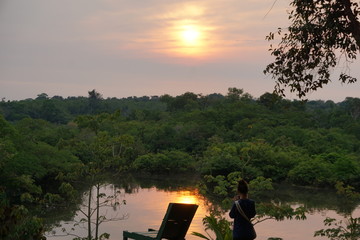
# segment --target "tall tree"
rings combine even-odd
[[[359,2],[354,0],[292,0],[290,4],[293,9],[289,14],[291,24],[286,30],[279,28],[277,33],[282,37],[277,47],[270,46],[271,55],[275,56],[275,61],[269,64],[264,71],[265,74],[271,74],[274,79],[276,79],[275,92],[284,96],[285,88],[289,87],[291,92],[296,92],[300,98],[305,97],[308,92],[317,90],[330,82],[330,70],[339,64],[339,60],[344,60],[345,68],[344,65],[338,79],[343,83],[353,83],[358,80],[354,77],[350,76],[350,71],[349,64],[355,60],[360,48],[360,13]],[[266,37],[269,41],[274,40],[275,34],[271,33]]]
[[[102,94],[101,94],[94,89],[92,91],[88,91],[88,96],[90,111],[90,113],[95,113],[97,109],[98,110],[100,102],[103,99]]]

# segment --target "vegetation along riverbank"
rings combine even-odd
[[[189,92],[173,97],[169,95],[103,99],[95,90],[89,91],[89,97],[49,97],[44,92],[36,98],[19,101],[0,101],[0,209],[1,215],[0,239],[23,239],[24,235],[28,239],[42,239],[45,228],[41,215],[54,208],[66,207],[69,203],[79,201],[79,188],[84,182],[95,186],[103,181],[104,173],[110,171],[119,175],[130,172],[154,174],[192,174],[200,177],[199,186],[204,193],[226,201],[233,192],[233,181],[240,177],[247,179],[259,193],[273,188],[273,183],[285,182],[296,185],[335,189],[348,197],[359,199],[360,181],[360,98],[348,98],[338,103],[331,101],[290,101],[266,92],[258,100],[238,88],[230,88],[226,96],[216,93],[205,96]],[[276,213],[277,205],[259,208],[259,217],[268,218],[304,217],[305,209],[286,209]]]

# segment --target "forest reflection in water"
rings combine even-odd
[[[157,179],[141,178],[114,181],[102,187],[101,191],[110,196],[117,188],[122,193],[118,196],[120,200],[125,200],[126,204],[116,208],[107,208],[101,209],[102,214],[109,218],[117,218],[122,216],[126,216],[125,220],[105,222],[100,226],[100,231],[109,233],[112,240],[118,240],[122,239],[122,230],[137,231],[145,231],[149,228],[158,229],[166,211],[169,202],[195,203],[199,206],[186,237],[189,240],[201,239],[190,234],[194,231],[204,233],[202,220],[210,211],[216,203],[210,201],[199,193],[196,187],[197,179],[185,178],[180,178],[161,178]],[[341,197],[337,196],[334,192],[327,190],[294,187],[285,185],[278,185],[275,191],[265,195],[269,200],[278,201],[284,203],[289,203],[295,206],[304,205],[312,210],[307,216],[307,220],[303,221],[299,220],[287,220],[278,222],[273,220],[268,220],[257,225],[258,240],[266,240],[270,237],[280,237],[285,240],[316,239],[322,240],[327,238],[313,237],[314,231],[324,228],[323,221],[326,217],[333,217],[341,220],[345,214],[353,213],[353,217],[360,217],[360,207],[358,202],[351,202]],[[71,235],[64,237],[48,237],[48,239],[69,240],[74,238]],[[86,229],[76,228],[76,235],[86,236]],[[61,221],[62,227],[71,225]],[[229,209],[224,209],[224,215],[227,216]],[[56,228],[59,234],[61,228]]]

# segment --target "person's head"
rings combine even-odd
[[[242,179],[238,181],[238,184],[237,189],[240,194],[248,194],[248,183],[244,180]]]

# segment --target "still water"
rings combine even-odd
[[[123,220],[105,222],[100,225],[100,232],[110,233],[110,240],[121,240],[123,230],[134,231],[145,231],[149,228],[158,229],[164,216],[169,202],[186,203],[194,203],[200,205],[191,224],[186,239],[191,240],[201,239],[190,234],[195,231],[205,234],[204,228],[202,224],[202,220],[204,216],[208,215],[212,204],[206,199],[200,195],[195,187],[177,187],[171,188],[157,187],[150,184],[147,186],[139,186],[131,191],[119,188],[120,194],[117,196],[120,201],[125,200],[127,204],[114,207],[102,207],[101,214],[106,216],[107,219],[124,218]],[[324,228],[323,221],[326,217],[343,218],[337,211],[331,209],[333,203],[328,201],[327,196],[323,195],[323,204],[319,204],[318,207],[310,206],[314,203],[306,203],[313,209],[312,213],[307,215],[307,220],[287,220],[278,222],[273,220],[267,220],[255,226],[258,234],[258,240],[266,240],[270,237],[280,237],[286,240],[293,240],[316,239],[322,240],[327,238],[313,237],[314,231]],[[58,235],[62,235],[61,228],[71,229],[73,221],[60,221],[61,227],[54,228]],[[101,187],[101,192],[111,195],[118,189],[112,184],[108,184]],[[76,226],[72,233],[82,236],[86,236],[86,229]],[[69,240],[74,238],[74,236],[47,236],[51,240]],[[353,217],[360,217],[360,207],[358,206],[352,209]],[[321,197],[315,195],[307,197],[311,199],[318,198],[321,202]],[[79,215],[74,218],[78,220],[84,216],[78,211]],[[293,201],[291,204],[298,205],[297,201]],[[300,204],[304,204],[300,198]],[[225,211],[224,216],[229,214]],[[84,201],[87,201],[85,196]]]

